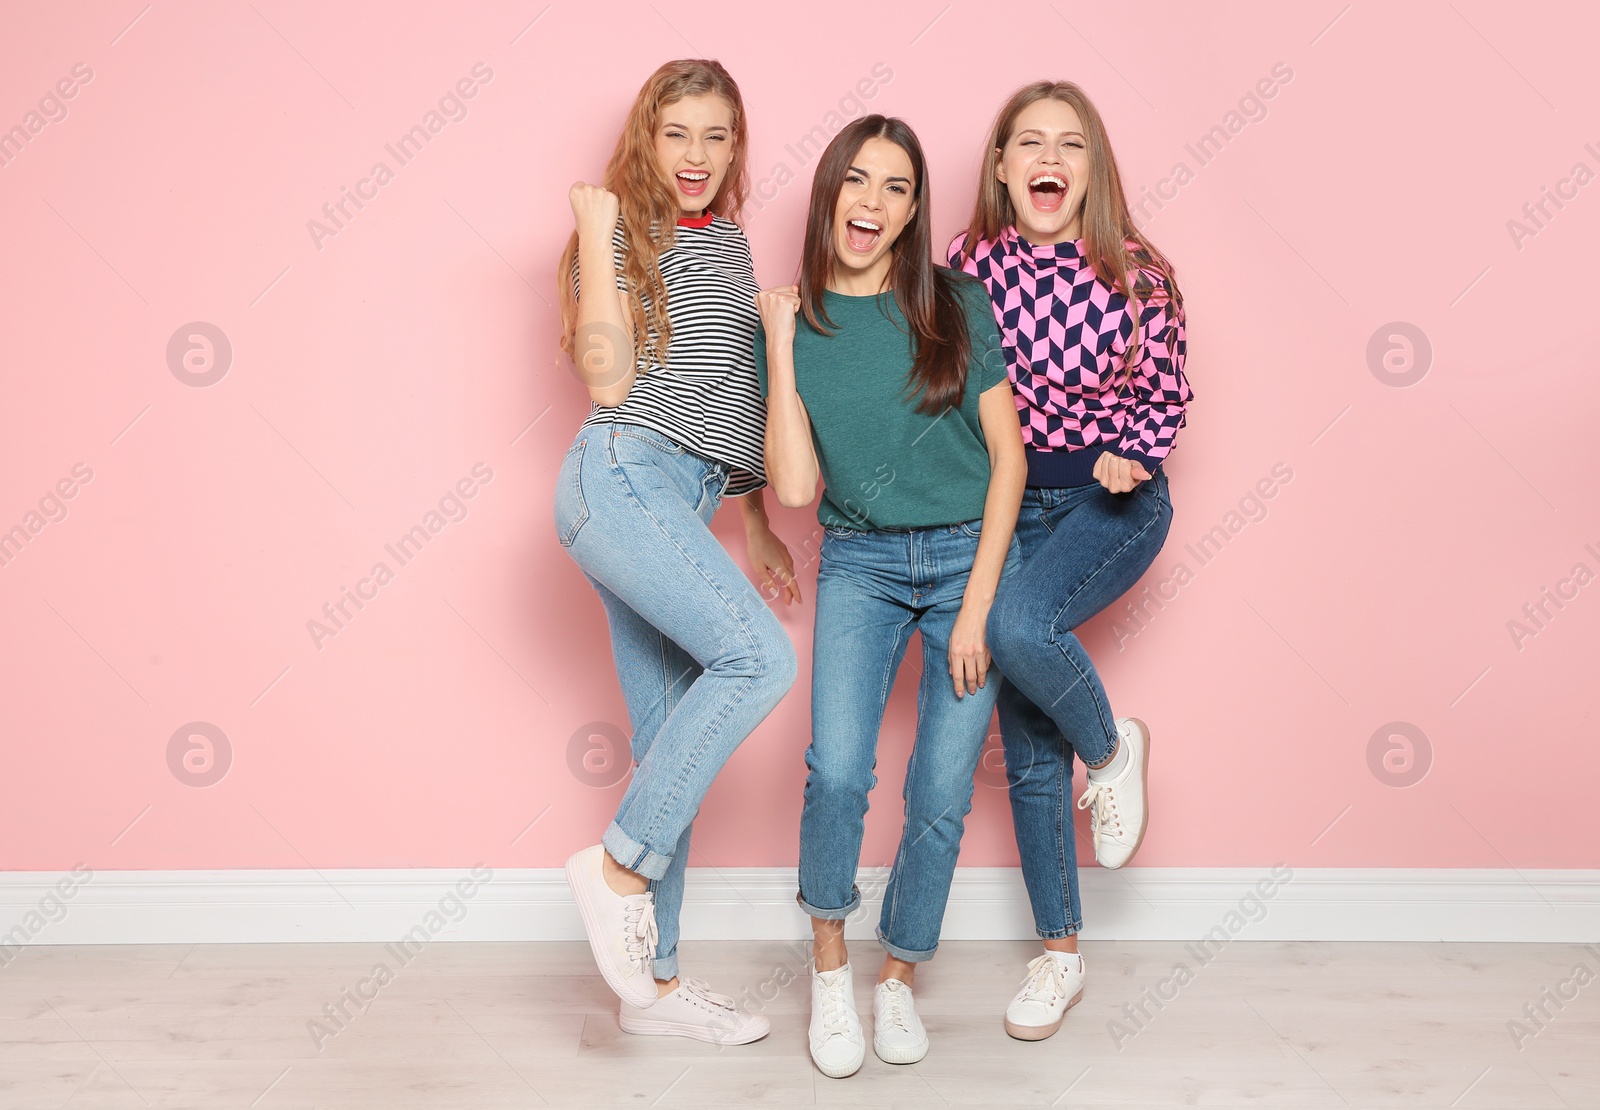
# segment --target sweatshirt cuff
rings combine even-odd
[[[1165,455],[1157,457],[1146,454],[1142,452],[1129,450],[1119,447],[1113,453],[1127,459],[1139,462],[1149,474],[1154,475],[1157,468],[1163,463]]]

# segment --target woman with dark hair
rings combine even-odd
[[[984,630],[1001,574],[1015,570],[1021,557],[1012,534],[1024,479],[1022,444],[994,319],[981,283],[932,262],[927,170],[917,137],[903,121],[872,114],[847,125],[824,151],[814,176],[799,285],[760,293],[756,361],[767,403],[766,470],[782,505],[808,506],[826,482],[817,516],[824,530],[816,598],[812,731],[800,835],[798,903],[811,915],[814,934],[810,1050],[823,1074],[841,1078],[860,1068],[865,1050],[843,934],[844,921],[862,901],[856,878],[884,708],[912,631],[922,634],[923,664],[915,745],[906,770],[904,830],[884,895],[877,936],[886,953],[873,1002],[875,1052],[888,1063],[922,1060],[929,1043],[911,998],[914,967],[934,954],[973,788],[973,776],[996,700]]]
[[[1074,753],[1086,764],[1088,782],[1076,808],[1088,809],[1096,858],[1102,867],[1121,868],[1140,847],[1147,823],[1146,778],[1150,731],[1138,718],[1114,718],[1101,679],[1074,630],[1116,600],[1146,572],[1162,547],[1173,515],[1164,463],[1193,396],[1183,371],[1186,353],[1185,313],[1172,266],[1132,223],[1105,126],[1086,94],[1073,83],[1040,81],[1017,90],[1000,110],[988,140],[972,224],[948,246],[948,261],[985,283],[999,324],[1026,444],[1027,485],[1016,529],[1026,563],[1002,588],[990,613],[988,635],[1000,671],[999,713],[1015,830],[1024,876],[1044,951],[1032,961],[1005,1015],[1005,1029],[1018,1039],[1039,1040],[1056,1032],[1067,1009],[1081,997],[1085,972],[1076,935],[1082,927],[1071,797]]]
[[[577,183],[569,196],[577,227],[561,260],[563,345],[589,388],[593,406],[562,459],[554,501],[556,536],[598,593],[607,615],[616,670],[633,728],[634,774],[602,841],[571,856],[565,867],[598,967],[621,1001],[620,1026],[630,1033],[681,1036],[736,1045],[766,1036],[770,1024],[694,978],[678,978],[676,946],[692,822],[717,772],[794,683],[797,667],[793,645],[765,601],[708,528],[725,495],[737,496],[744,511],[749,558],[785,601],[798,600],[788,549],[771,533],[762,504],[764,411],[752,363],[756,286],[748,242],[736,222],[747,191],[747,123],[739,90],[720,63],[687,59],[666,63],[641,88],[607,169],[604,187]]]

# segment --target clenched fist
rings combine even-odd
[[[597,235],[609,241],[619,216],[619,200],[617,195],[602,187],[578,181],[570,189],[569,198],[574,215],[576,228],[580,238]]]
[[[798,287],[792,285],[761,291],[756,296],[756,302],[763,328],[769,338],[784,342],[793,342],[796,326],[796,317],[800,303]]]
[[[1141,482],[1153,477],[1140,462],[1104,452],[1096,460],[1092,476],[1110,492],[1119,494],[1131,491]]]

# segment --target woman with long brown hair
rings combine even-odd
[[[1071,798],[1074,753],[1086,764],[1088,784],[1076,807],[1089,809],[1096,859],[1104,868],[1122,867],[1140,847],[1146,827],[1149,729],[1136,718],[1114,718],[1099,675],[1074,630],[1121,596],[1147,571],[1165,540],[1172,514],[1164,463],[1193,395],[1183,371],[1186,354],[1185,313],[1172,265],[1133,224],[1104,124],[1085,92],[1073,83],[1039,81],[1017,90],[1000,110],[988,140],[972,224],[949,245],[947,259],[985,283],[1002,337],[1026,445],[1027,484],[1016,529],[1026,563],[1001,589],[989,614],[988,636],[1000,672],[999,712],[1016,838],[1043,952],[1031,962],[1005,1016],[1005,1029],[1020,1040],[1049,1037],[1082,993],[1084,969],[1076,935],[1082,927]]]
[[[823,153],[814,176],[799,285],[761,293],[757,364],[769,406],[766,440],[767,470],[782,505],[808,506],[826,482],[817,514],[824,531],[817,587],[811,740],[800,834],[798,903],[811,915],[814,934],[810,1050],[819,1069],[833,1078],[852,1074],[864,1061],[864,1036],[857,1013],[842,925],[862,900],[855,883],[880,729],[889,692],[913,631],[921,631],[923,664],[914,749],[906,770],[904,830],[884,895],[877,936],[886,953],[874,997],[874,1050],[887,1063],[922,1060],[929,1042],[912,1000],[914,967],[934,954],[973,789],[973,776],[995,703],[985,639],[986,615],[1003,574],[1016,569],[1020,555],[1012,533],[1024,478],[1022,446],[995,323],[981,284],[932,262],[928,178],[920,143],[904,121],[872,114],[846,125]]]
[[[800,600],[788,551],[770,530],[763,506],[765,413],[753,365],[756,282],[748,242],[736,222],[747,192],[748,130],[740,91],[720,63],[692,60],[667,62],[640,89],[600,186],[576,183],[569,194],[577,228],[560,261],[564,347],[591,393],[592,406],[561,462],[554,503],[557,537],[599,595],[607,615],[615,664],[633,728],[634,775],[600,843],[572,855],[565,868],[598,965],[622,1000],[620,1025],[631,1033],[678,1035],[726,1044],[747,1043],[769,1032],[767,1018],[743,1012],[698,979],[678,979],[676,946],[692,822],[712,781],[731,754],[792,686],[797,668],[792,644],[767,604],[708,528],[724,496],[737,496],[744,512],[749,559],[784,602]]]

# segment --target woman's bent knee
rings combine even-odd
[[[988,615],[985,633],[987,645],[998,668],[1004,674],[1011,660],[1016,658],[1016,648],[1044,640],[1046,634],[1033,611],[1036,606],[1030,606],[1013,592],[1008,594],[1004,592],[997,598]]]
[[[793,687],[798,675],[797,655],[789,636],[770,610],[762,610],[754,619],[740,628],[738,633],[725,641],[725,649],[706,663],[705,671],[726,677],[751,679],[763,692],[767,701],[773,706]]]
[[[793,687],[798,677],[798,661],[796,651],[788,635],[776,618],[772,617],[770,621],[770,630],[765,634],[762,651],[767,679],[780,696]]]

